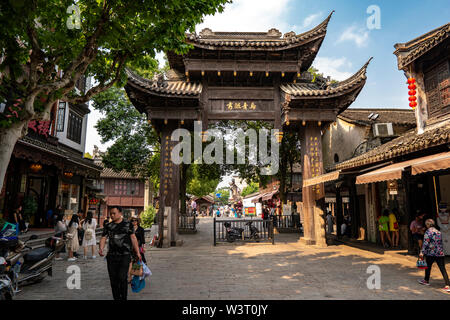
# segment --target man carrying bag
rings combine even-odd
[[[127,300],[128,284],[127,278],[131,259],[132,250],[134,250],[137,257],[140,262],[142,259],[139,250],[138,243],[135,235],[134,230],[129,221],[124,220],[123,217],[122,208],[118,206],[112,206],[110,213],[112,221],[105,226],[103,232],[100,242],[99,255],[104,257],[104,251],[103,253],[107,238],[109,239],[108,246],[107,260],[108,270],[114,300]]]

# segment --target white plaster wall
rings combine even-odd
[[[86,114],[83,118],[83,122],[81,139],[81,143],[79,144],[67,138],[68,122],[69,117],[70,105],[66,109],[64,123],[64,131],[62,132],[57,132],[56,135],[59,140],[59,143],[63,144],[81,152],[84,154],[85,151],[86,141],[87,124],[88,120],[88,114]]]
[[[338,154],[340,162],[350,159],[352,156],[354,151],[359,144],[364,141],[365,129],[364,127],[355,125],[338,118],[334,124],[332,123],[325,131],[322,137],[323,159],[325,169],[333,164],[334,164],[334,155]]]

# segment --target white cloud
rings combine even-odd
[[[289,25],[286,21],[286,17],[290,10],[289,5],[293,0],[280,0],[276,1],[270,0],[237,0],[232,3],[226,5],[224,11],[213,16],[209,16],[205,17],[204,22],[196,27],[197,33],[204,28],[209,28],[214,31],[238,31],[242,32],[251,31],[262,32],[267,31],[272,28],[276,28],[282,32],[288,32]]]
[[[322,17],[323,19],[323,14],[324,13],[320,12],[318,13],[312,14],[307,17],[303,20],[303,24],[299,25],[294,25],[292,26],[292,30],[298,34],[307,31],[312,28],[316,26],[320,21]]]
[[[303,28],[305,28],[309,27],[313,25],[313,23],[317,22],[322,16],[322,12],[319,12],[321,13],[312,14],[306,18],[305,19],[303,23]]]
[[[330,76],[332,79],[340,81],[344,80],[350,77],[353,73],[349,71],[345,71],[352,67],[352,63],[348,59],[344,57],[340,58],[320,57],[316,57],[312,66],[319,70],[319,73],[323,73],[324,77]]]
[[[369,31],[363,28],[358,28],[354,25],[345,30],[341,35],[337,42],[335,43],[339,43],[347,41],[354,41],[357,46],[359,47],[363,47],[367,46],[369,38]]]

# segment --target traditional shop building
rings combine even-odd
[[[44,227],[48,226],[46,213],[50,209],[54,210],[58,204],[62,206],[65,214],[70,215],[81,210],[85,213],[88,209],[90,198],[95,197],[95,191],[92,185],[92,180],[100,176],[101,168],[94,164],[93,160],[84,158],[84,151],[86,135],[88,108],[87,104],[73,105],[62,101],[54,105],[49,121],[39,121],[33,120],[28,123],[28,134],[19,140],[16,144],[6,173],[5,182],[0,194],[0,210],[6,219],[18,205],[22,205],[28,211],[30,226]]]
[[[192,197],[191,201],[192,201],[196,202],[197,208],[197,212],[199,216],[204,215],[208,216],[210,213],[215,202],[213,197],[208,195],[200,197]],[[213,212],[213,217],[215,213],[216,212]]]
[[[417,212],[426,212],[426,218],[433,218],[444,225],[448,217],[444,213],[450,202],[450,88],[449,69],[450,47],[450,24],[448,24],[408,42],[395,45],[398,62],[398,68],[404,72],[407,78],[416,78],[417,107],[415,109],[416,128],[408,131],[397,138],[351,159],[331,165],[329,173],[304,182],[309,185],[319,182],[328,182],[335,186],[337,203],[342,204],[342,189],[348,189],[350,199],[349,212],[352,218],[352,236],[374,242],[378,241],[378,229],[377,220],[383,209],[397,209],[399,213],[400,235],[401,245],[412,253],[414,248],[408,226],[414,218]],[[342,222],[342,205],[336,205],[338,225]]]
[[[134,216],[138,218],[145,208],[145,194],[148,189],[143,178],[132,174],[124,170],[117,172],[110,168],[105,168],[101,162],[101,158],[94,158],[94,160],[97,165],[102,167],[102,171],[100,175],[99,179],[94,180],[93,184],[98,191],[99,204],[98,209],[99,222],[101,226],[104,220],[108,218],[109,216],[110,207],[115,205],[122,206],[124,217],[129,218]]]

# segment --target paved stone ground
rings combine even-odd
[[[199,224],[197,234],[180,236],[186,243],[181,247],[175,247],[164,249],[151,248],[146,255],[153,274],[146,286],[138,295],[129,291],[129,299],[196,299],[200,300],[213,299],[281,299],[450,299],[450,295],[443,293],[439,290],[444,284],[436,264],[433,269],[430,287],[424,287],[416,282],[424,273],[415,268],[415,258],[393,254],[382,254],[359,249],[345,245],[331,246],[324,249],[305,246],[298,242],[298,234],[277,234],[275,246],[268,243],[250,244],[220,244],[214,248],[212,237],[212,218],[201,218]],[[66,261],[55,261],[54,276],[45,278],[42,282],[24,287],[15,299],[112,299],[104,257],[93,260],[77,260],[76,265],[80,266],[82,275],[81,290],[68,290],[66,284],[67,277],[66,268],[72,264]],[[369,290],[365,284],[370,275],[366,273],[367,267],[374,264],[381,268],[381,290]]]

